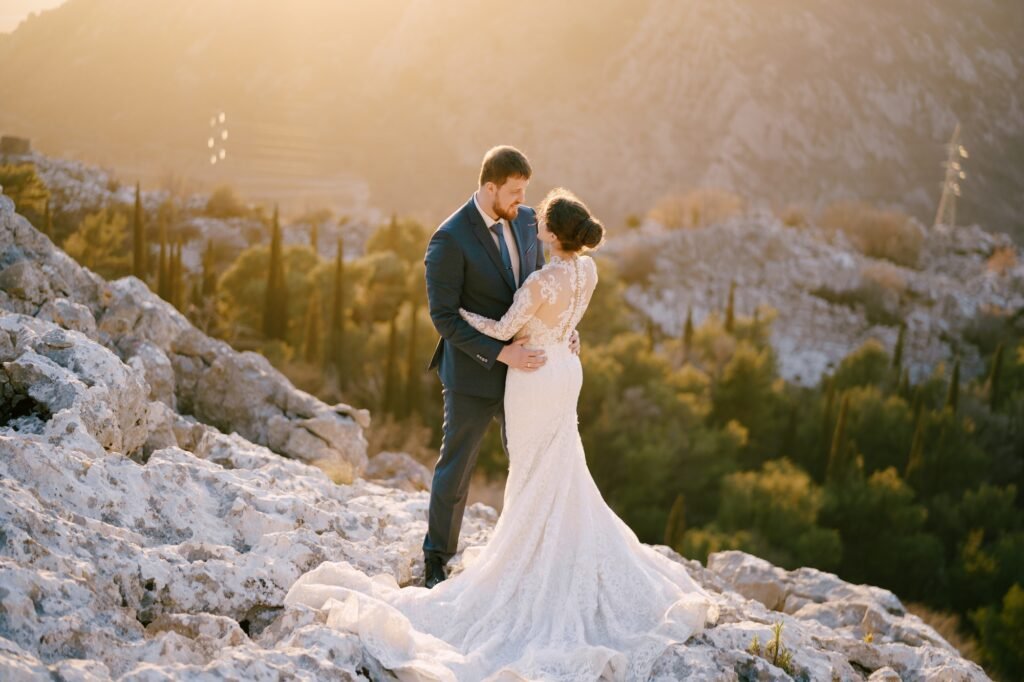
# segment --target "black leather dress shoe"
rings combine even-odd
[[[425,559],[425,585],[428,589],[433,587],[438,583],[446,579],[443,563],[440,558],[431,556]]]

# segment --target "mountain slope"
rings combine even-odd
[[[899,206],[930,223],[938,198],[945,144],[960,119],[970,156],[959,219],[1024,236],[1019,206],[1024,187],[1024,104],[1019,93],[1024,64],[1024,8],[1016,4],[946,0],[932,4],[790,0],[780,3],[650,0],[599,5],[574,0],[553,7],[537,1],[502,6],[405,0],[367,5],[312,0],[287,6],[262,0],[239,5],[228,0],[135,3],[130,0],[73,0],[0,38],[0,61],[11,67],[0,84],[0,130],[28,135],[53,154],[67,150],[141,173],[172,165],[215,179],[231,179],[251,191],[326,185],[365,181],[376,205],[445,216],[472,188],[481,153],[492,144],[510,142],[527,151],[538,173],[530,197],[555,184],[571,186],[611,221],[645,210],[664,192],[704,185],[729,187],[756,201],[820,203],[840,196]],[[230,116],[229,165],[211,170],[205,146],[210,113],[223,110]]]

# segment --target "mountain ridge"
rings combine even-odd
[[[404,0],[361,13],[343,3],[306,2],[302,13],[264,1],[239,14],[227,1],[140,5],[122,0],[72,0],[0,37],[0,57],[14,68],[0,86],[0,130],[31,137],[52,154],[66,150],[137,173],[157,174],[150,157],[215,181],[232,181],[244,189],[268,178],[288,187],[352,176],[364,181],[372,204],[441,219],[472,189],[482,151],[496,143],[514,143],[528,153],[536,171],[530,195],[557,184],[572,187],[610,224],[646,210],[662,195],[699,186],[720,186],[767,205],[801,202],[815,206],[850,197],[904,209],[930,224],[937,204],[946,144],[958,119],[971,157],[959,211],[962,221],[1023,236],[1019,199],[1024,189],[1024,119],[1018,85],[1024,69],[1024,53],[1013,38],[1024,26],[1024,9],[951,0],[921,8],[909,3],[790,2],[769,8],[741,0],[708,4],[660,1],[604,5],[598,10],[579,0],[552,7],[530,1],[509,9],[457,4],[442,12],[429,3]],[[210,112],[229,113],[229,166],[209,169],[204,144]]]

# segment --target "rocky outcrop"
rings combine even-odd
[[[973,377],[984,370],[983,359],[969,337],[980,316],[993,312],[1008,315],[1024,309],[1024,256],[1006,234],[991,233],[976,227],[926,229],[918,225],[923,237],[919,267],[911,268],[861,254],[840,232],[828,234],[814,226],[790,228],[769,212],[754,211],[710,227],[667,231],[650,222],[637,232],[615,238],[601,253],[616,259],[637,250],[655,254],[650,282],[628,286],[626,300],[648,313],[666,335],[680,337],[689,306],[698,325],[712,310],[724,315],[730,284],[735,281],[736,314],[750,316],[760,304],[771,306],[779,313],[772,325],[771,342],[778,360],[780,374],[789,381],[811,386],[869,338],[879,339],[890,351],[895,347],[900,319],[907,324],[903,361],[915,383],[925,377],[942,361],[950,366],[956,349],[960,350],[963,375]],[[887,320],[874,319],[862,301],[843,303],[829,300],[823,289],[857,298],[866,285],[878,293],[877,307]],[[1015,264],[1002,273],[986,268],[987,258],[998,248],[1010,249],[1016,256]],[[882,276],[892,283],[880,285],[871,278]]]
[[[88,358],[68,361],[100,364],[96,372],[104,377],[113,365],[130,367],[146,389],[144,396],[228,433],[235,432],[280,454],[327,467],[343,480],[354,480],[366,465],[366,443],[361,431],[369,424],[369,412],[341,404],[331,406],[296,388],[261,355],[250,352],[237,353],[229,346],[198,331],[175,308],[151,292],[143,282],[130,276],[109,283],[76,263],[13,211],[11,200],[0,195],[0,309],[25,316],[7,322],[10,340],[17,348],[32,348],[34,354],[18,359],[12,367],[11,391],[18,391],[35,376],[50,373],[52,382],[62,382],[57,370],[37,360],[37,346],[54,343],[81,346],[62,355],[86,354]],[[112,441],[101,445],[131,456],[140,443],[116,444]],[[51,327],[41,327],[36,321],[52,321]],[[124,399],[139,402],[139,396],[134,393]]]

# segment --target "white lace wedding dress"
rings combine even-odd
[[[510,465],[501,513],[488,543],[464,551],[463,570],[430,589],[419,586],[399,587],[392,575],[366,576],[346,562],[327,562],[298,578],[284,601],[328,610],[327,624],[358,635],[369,653],[402,681],[646,680],[654,662],[671,643],[683,642],[719,617],[715,597],[701,588],[681,565],[639,542],[637,536],[605,503],[588,470],[578,430],[577,401],[583,380],[579,358],[569,350],[567,340],[588,306],[597,281],[596,263],[587,255],[563,259],[556,257],[525,280],[506,315],[498,322],[461,310],[462,316],[479,331],[500,339],[529,335],[528,347],[543,347],[548,361],[534,372],[508,370],[504,400]]]

